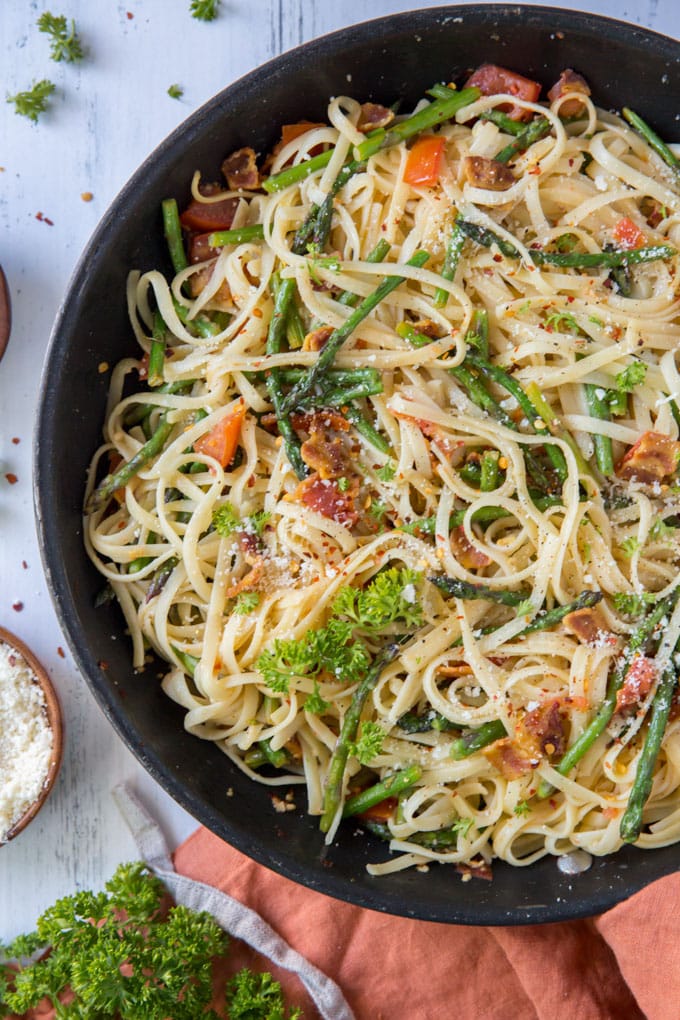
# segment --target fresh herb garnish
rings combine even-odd
[[[238,593],[233,609],[234,613],[240,615],[247,615],[253,612],[259,606],[261,595],[257,592],[244,592]]]
[[[563,311],[556,311],[545,317],[545,325],[551,329],[561,332],[565,332],[580,333],[580,328],[574,316],[570,313]]]
[[[332,610],[335,615],[347,617],[363,630],[369,633],[374,633],[383,629],[398,620],[409,628],[417,626],[422,622],[422,610],[416,599],[416,585],[423,579],[421,574],[407,568],[401,569],[393,567],[378,573],[366,588],[362,590],[347,586],[340,590],[333,604]]]
[[[615,376],[617,390],[623,393],[628,393],[632,392],[634,388],[644,382],[647,370],[647,364],[641,361],[635,361]]]
[[[296,1008],[286,1012],[280,984],[268,973],[256,973],[246,968],[238,972],[227,984],[227,1006],[230,1020],[301,1020],[302,1016],[301,1010]]]
[[[368,720],[362,723],[360,735],[357,741],[350,744],[350,754],[357,758],[362,765],[367,765],[381,753],[383,744],[386,734],[384,729],[378,723]]]
[[[389,483],[394,479],[396,472],[396,468],[391,462],[387,462],[384,466],[377,470],[376,474],[379,480],[385,483]]]
[[[172,84],[167,88],[167,93],[170,97],[175,99],[179,99],[183,96],[184,92],[183,87],[178,84]]]
[[[195,19],[205,21],[212,21],[217,17],[220,3],[220,0],[191,0],[190,9],[190,13]]]
[[[531,615],[533,612],[533,606],[531,598],[527,598],[516,606],[516,614],[518,617]]]
[[[644,614],[648,606],[653,604],[656,600],[656,596],[652,593],[646,592],[641,593],[615,593],[612,598],[615,609],[619,612],[632,617],[638,617]]]
[[[316,714],[321,714],[329,709],[330,705],[321,695],[318,682],[314,680],[314,688],[312,693],[307,696],[304,705],[304,710]]]
[[[513,813],[518,816],[526,816],[531,812],[531,808],[529,804],[526,800],[521,800],[514,806]]]
[[[40,32],[47,34],[51,37],[51,59],[57,62],[76,62],[83,58],[82,44],[77,33],[75,23],[72,18],[69,26],[65,15],[55,16],[48,12],[44,12],[39,18],[37,24]]]
[[[31,121],[37,122],[40,115],[47,110],[49,103],[49,98],[54,92],[56,87],[50,80],[44,79],[34,83],[31,89],[18,93],[13,96],[7,96],[7,102],[14,104],[16,114],[28,117]]]
[[[641,547],[641,544],[639,540],[636,536],[631,536],[620,543],[620,549],[627,558],[631,558]]]
[[[214,528],[221,537],[227,537],[239,529],[241,525],[241,521],[236,512],[233,506],[230,502],[226,502],[214,510],[212,516],[212,523]]]

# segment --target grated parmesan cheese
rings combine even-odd
[[[49,771],[54,736],[47,720],[45,697],[41,687],[36,681],[35,675],[21,655],[7,644],[0,642],[0,843],[4,842],[15,825],[40,795]]]

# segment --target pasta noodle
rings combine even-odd
[[[259,177],[248,149],[227,160],[227,189],[193,179],[191,208],[182,215],[191,257],[169,280],[157,269],[129,276],[127,301],[141,357],[124,359],[112,372],[103,443],[92,460],[85,515],[86,549],[122,606],[138,670],[149,649],[169,664],[163,690],[185,709],[187,731],[215,743],[248,777],[273,787],[301,784],[330,841],[344,815],[390,841],[390,861],[370,866],[375,875],[438,860],[482,872],[495,857],[517,866],[578,849],[599,855],[616,851],[625,839],[650,848],[680,840],[680,724],[671,703],[680,614],[678,606],[680,412],[678,263],[680,192],[676,170],[625,119],[597,108],[579,77],[566,71],[546,103],[513,88],[489,88],[476,72],[467,98],[442,86],[409,117],[344,96],[329,102],[327,124],[290,125]],[[445,103],[462,96],[454,114],[410,133],[400,128]],[[623,821],[648,768],[643,824]]]

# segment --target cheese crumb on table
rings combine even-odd
[[[44,694],[31,669],[24,659],[14,648],[0,641],[0,843],[5,841],[12,829],[42,792],[49,770],[53,745],[53,735],[48,719]]]

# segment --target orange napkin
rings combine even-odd
[[[511,928],[474,928],[417,921],[386,915],[345,904],[295,884],[250,860],[206,830],[200,828],[179,847],[173,859],[177,872],[219,888],[256,910],[291,946],[338,982],[358,1020],[438,1020],[455,1016],[461,1020],[554,1020],[559,1016],[583,1020],[677,1020],[680,1016],[680,874],[664,878],[596,919],[557,924]],[[235,939],[220,974],[227,976],[244,966],[271,970],[282,984],[289,1002],[302,1005],[305,1020],[317,1020],[319,1014],[296,977],[273,966]]]

